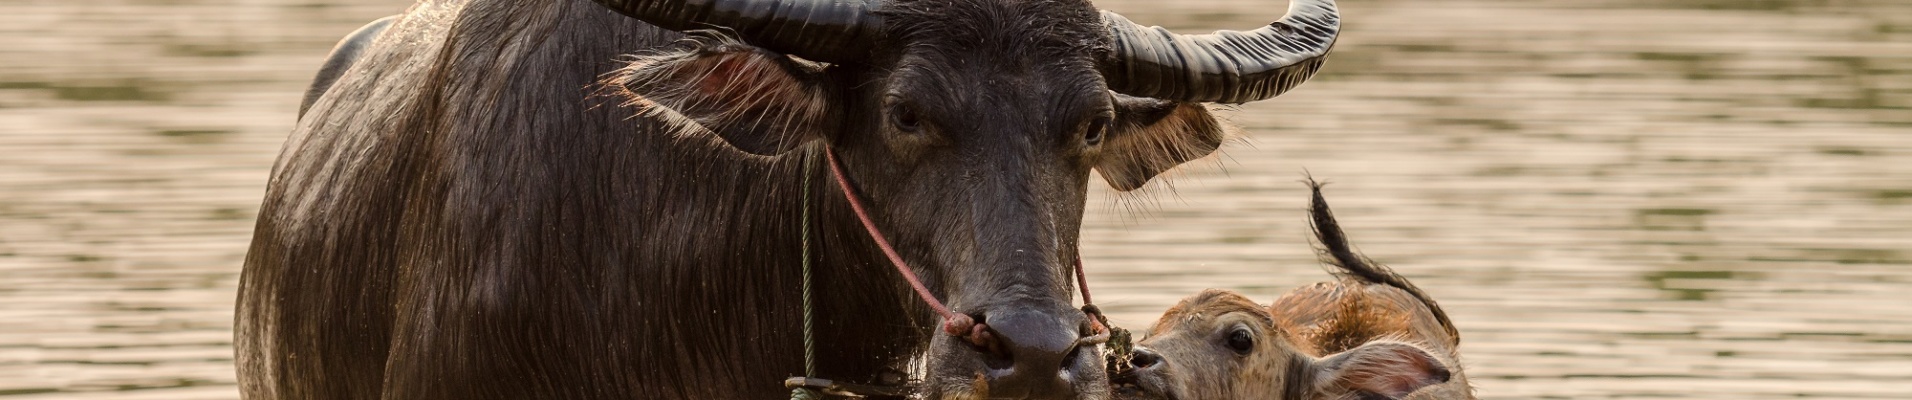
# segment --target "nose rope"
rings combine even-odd
[[[1075,259],[1074,274],[1077,280],[1079,290],[1082,295],[1084,304],[1087,305],[1094,305],[1087,286],[1086,274],[1083,267],[1083,263],[1079,256]]]
[[[1074,270],[1078,283],[1077,287],[1083,298],[1084,305],[1082,309],[1089,318],[1090,330],[1090,335],[1081,339],[1083,344],[1094,345],[1107,343],[1113,332],[1105,314],[1093,302],[1091,298],[1083,262],[1078,254],[1075,260]],[[1120,334],[1126,337],[1126,331]]]
[[[832,173],[852,209],[865,229],[898,271],[908,282],[920,298],[944,318],[942,329],[947,334],[965,339],[972,344],[995,351],[1001,350],[984,323],[978,323],[968,315],[952,312],[940,301],[934,297],[874,223],[866,208],[848,180],[832,147],[825,145],[825,153]],[[1085,311],[1091,311],[1091,330],[1088,344],[1100,344],[1097,338],[1106,339],[1107,327],[1090,301],[1081,259],[1077,256],[1075,272],[1078,279],[1078,287],[1084,296]]]
[[[918,296],[944,319],[942,329],[944,333],[957,337],[995,354],[1002,354],[1004,350],[984,323],[977,322],[970,316],[952,311],[931,293],[876,226],[848,180],[832,147],[826,144],[824,150],[831,172],[850,206],[869,235],[913,289]],[[907,393],[907,389],[869,385],[859,385],[807,377],[791,377],[784,382],[786,387],[793,389],[792,400],[818,399],[823,394],[854,396],[865,395],[887,395],[896,396]],[[1110,342],[1111,330],[1106,318],[1091,300],[1082,260],[1077,256],[1074,261],[1074,274],[1084,302],[1082,309],[1088,317],[1088,333],[1077,341],[1079,346],[1095,346]],[[805,232],[804,305],[805,313],[804,330],[806,347],[805,362],[806,375],[814,374],[814,357],[809,314],[810,278],[808,263],[808,168],[805,167]],[[1118,342],[1126,343],[1126,331],[1114,329]],[[1125,354],[1127,349],[1117,349]]]
[[[947,320],[953,319],[955,314],[931,294],[912,271],[886,238],[878,229],[868,215],[866,209],[848,181],[833,150],[826,145],[825,150],[831,172],[859,221],[879,247],[922,299]]]

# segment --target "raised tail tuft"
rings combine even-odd
[[[1310,210],[1311,224],[1316,237],[1322,247],[1319,251],[1324,262],[1334,266],[1340,271],[1337,275],[1358,279],[1365,282],[1390,286],[1406,291],[1427,306],[1457,346],[1460,337],[1451,320],[1440,306],[1420,289],[1390,268],[1375,262],[1355,250],[1338,224],[1322,194],[1322,187],[1326,184],[1316,181],[1311,175],[1305,182],[1312,190],[1312,200]]]

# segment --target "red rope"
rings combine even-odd
[[[863,226],[901,275],[907,280],[919,297],[945,319],[943,328],[946,333],[963,338],[973,344],[998,352],[1002,350],[982,323],[977,323],[968,315],[952,312],[940,301],[934,297],[876,226],[849,182],[832,148],[826,145],[825,150],[831,171],[849,204]],[[1085,305],[1085,310],[1094,310],[1087,286],[1086,275],[1079,257],[1075,261],[1075,272]],[[1092,315],[1090,319],[1093,333],[1104,334],[1108,330],[1099,319],[1100,315]]]
[[[1083,311],[1089,316],[1091,334],[1098,337],[1091,340],[1106,340],[1109,330],[1106,318],[1098,307],[1094,305],[1090,293],[1083,262],[1078,254],[1075,260],[1075,275],[1078,283],[1077,288],[1082,295],[1084,304]]]
[[[890,243],[874,224],[863,205],[846,178],[832,149],[826,146],[825,150],[834,176],[854,212],[875,242],[922,299],[946,319],[954,319],[954,314],[929,292]]]
[[[944,318],[943,329],[947,334],[964,338],[975,345],[995,351],[1000,350],[995,344],[985,325],[977,323],[968,315],[951,312],[942,302],[935,298],[875,225],[861,201],[852,188],[832,148],[826,145],[825,150],[832,173],[857,217],[868,233],[902,276],[906,279],[920,298]]]
[[[1078,256],[1075,261],[1075,274],[1078,284],[1078,288],[1083,298],[1084,305],[1093,305],[1090,295],[1082,260]]]

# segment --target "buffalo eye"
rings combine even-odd
[[[914,107],[902,102],[893,102],[889,107],[890,124],[896,129],[901,132],[908,133],[918,133],[922,128],[922,121],[921,116]]]
[[[1225,339],[1225,345],[1231,350],[1240,355],[1246,355],[1253,351],[1254,345],[1254,338],[1251,331],[1247,328],[1238,326],[1230,330]]]
[[[1100,144],[1106,135],[1109,126],[1113,118],[1112,116],[1105,114],[1094,117],[1090,120],[1084,132],[1084,143],[1088,146],[1096,146]]]

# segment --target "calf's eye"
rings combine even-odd
[[[1244,327],[1238,327],[1231,330],[1226,338],[1226,346],[1239,355],[1246,355],[1253,351],[1254,345],[1254,338],[1251,331]]]

